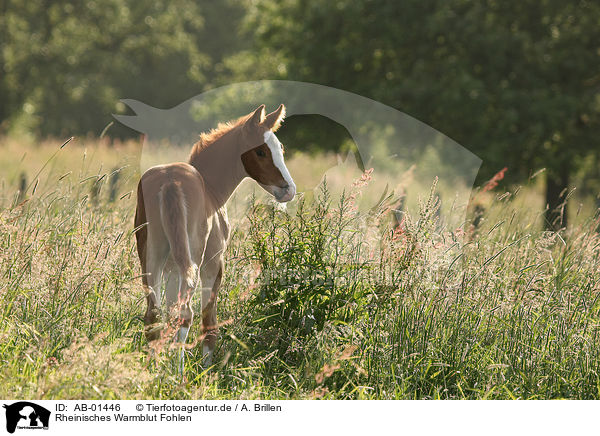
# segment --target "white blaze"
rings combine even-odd
[[[294,191],[296,187],[288,170],[285,165],[281,143],[273,132],[270,130],[264,133],[264,139],[269,148],[270,149],[274,165],[278,168],[282,176],[286,182],[289,186],[288,190],[293,187]]]

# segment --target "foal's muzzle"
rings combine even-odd
[[[296,185],[292,183],[283,187],[275,187],[273,194],[278,202],[283,203],[290,201],[295,197],[296,191]]]

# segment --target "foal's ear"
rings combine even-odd
[[[263,104],[256,109],[248,120],[247,124],[251,125],[252,126],[259,126],[263,121],[265,118],[265,105]]]
[[[286,110],[284,105],[281,103],[277,110],[266,116],[265,121],[264,119],[263,125],[274,132],[279,128],[284,119],[286,114]]]

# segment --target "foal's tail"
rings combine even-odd
[[[160,213],[164,232],[167,237],[170,246],[171,254],[185,280],[185,283],[188,288],[194,289],[197,278],[197,265],[195,265],[191,258],[187,228],[187,210],[183,193],[179,185],[175,183],[169,183],[164,185],[159,194]]]

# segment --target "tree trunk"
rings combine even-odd
[[[546,230],[558,231],[559,229],[567,227],[567,206],[566,197],[568,193],[568,188],[570,169],[568,164],[563,164],[555,171],[548,171],[546,179],[546,204],[547,208],[545,212],[545,226]]]

